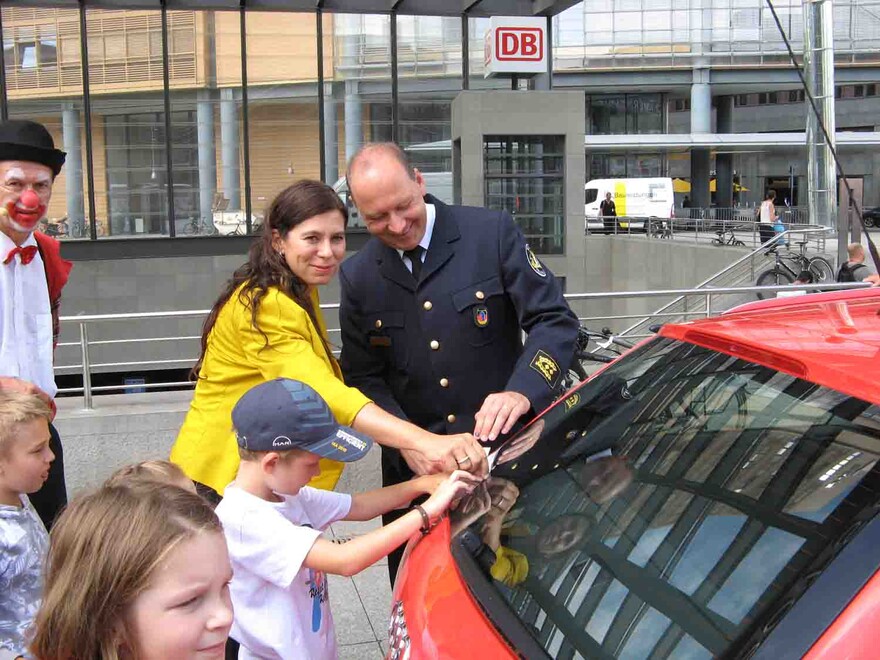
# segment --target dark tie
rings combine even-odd
[[[404,251],[404,255],[408,257],[412,265],[412,274],[416,282],[419,282],[423,264],[421,258],[424,251],[424,248],[419,245],[410,250]]]
[[[37,252],[37,246],[28,246],[24,247],[16,247],[9,251],[3,263],[8,265],[12,260],[16,254],[20,254],[21,263],[25,265],[29,264],[33,259]]]

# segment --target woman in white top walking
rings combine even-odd
[[[761,203],[760,210],[760,222],[759,227],[761,243],[764,244],[775,236],[774,225],[778,220],[775,208],[775,204],[776,190],[770,189],[767,193],[765,200]]]

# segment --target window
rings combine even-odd
[[[487,208],[509,211],[522,230],[533,251],[543,254],[562,254],[564,249],[565,223],[564,188],[564,136],[484,136],[484,159],[486,190],[485,196]]]
[[[702,658],[736,656],[754,628],[768,625],[799,579],[817,569],[815,563],[861,516],[872,512],[880,457],[879,407],[838,392],[753,363],[682,342],[661,338],[635,351],[603,372],[501,449],[488,489],[504,487],[504,480],[514,481],[520,494],[510,513],[496,523],[486,520],[509,557],[522,556],[520,575],[512,571],[488,588],[503,599],[531,636],[553,657]],[[478,520],[468,531],[485,535],[484,521]],[[451,524],[467,525],[455,512]]]

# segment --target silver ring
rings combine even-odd
[[[455,458],[456,463],[459,465],[463,465],[463,464],[471,461],[470,457],[468,456],[467,456],[462,459]]]

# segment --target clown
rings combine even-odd
[[[64,163],[65,154],[56,148],[49,132],[40,123],[24,120],[0,121],[0,387],[31,391],[43,397],[54,410],[54,398],[57,392],[53,368],[53,355],[58,333],[58,316],[61,290],[68,278],[71,264],[61,258],[59,242],[35,230],[39,222],[45,217],[52,193],[52,186]],[[29,498],[48,528],[66,501],[61,442],[55,427],[50,425],[52,437],[50,446],[56,458],[51,465],[48,478],[42,489]]]

